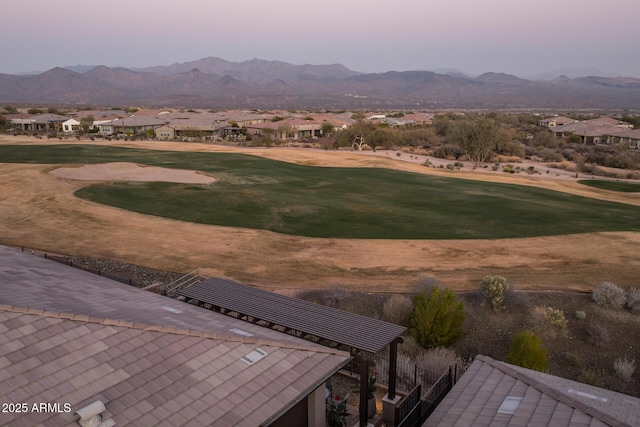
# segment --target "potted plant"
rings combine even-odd
[[[368,384],[367,399],[368,397],[368,419],[374,416],[376,412],[376,404],[375,393],[377,389],[375,385],[376,383],[376,376],[375,374],[369,377]]]
[[[349,414],[347,411],[347,401],[348,395],[344,397],[336,394],[335,398],[329,397],[326,403],[326,420],[329,427],[342,427],[346,425],[346,418]]]

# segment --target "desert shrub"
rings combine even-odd
[[[465,318],[464,301],[458,301],[456,294],[451,289],[434,287],[429,291],[424,291],[413,296],[413,310],[410,317],[410,325],[409,332],[423,348],[431,348],[450,345],[463,335],[462,326]]]
[[[383,307],[383,319],[388,322],[394,323],[399,325],[408,326],[413,306],[410,298],[404,295],[397,295],[397,294],[390,297],[385,303]]]
[[[607,330],[598,324],[592,323],[585,328],[586,341],[591,344],[597,347],[604,347],[609,341],[609,334]]]
[[[411,390],[415,385],[415,356],[410,356],[404,353],[399,353],[397,359],[397,385],[398,389],[403,390]]]
[[[636,365],[635,359],[628,360],[626,356],[623,358],[617,358],[614,363],[614,368],[616,375],[625,381],[630,382],[632,379],[634,371],[635,371]]]
[[[577,310],[575,313],[575,318],[579,320],[584,320],[586,317],[586,312],[581,310]]]
[[[561,153],[554,149],[544,148],[539,154],[540,157],[546,162],[560,162],[564,160],[564,159]]]
[[[530,331],[525,330],[516,333],[512,339],[506,361],[512,364],[526,368],[542,372],[546,371],[547,367],[547,350],[543,347],[541,338],[535,333]]]
[[[503,309],[506,293],[508,289],[508,285],[504,277],[495,275],[496,276],[487,276],[481,281],[480,287],[484,297],[484,301],[483,304],[488,304],[494,310]]]
[[[413,294],[417,294],[424,291],[430,291],[434,287],[442,287],[440,280],[435,277],[424,274],[422,274],[419,278],[417,283],[412,287],[411,292]]]
[[[627,293],[627,300],[626,304],[628,309],[635,313],[640,313],[640,288],[632,287]]]
[[[640,172],[638,171],[628,171],[625,176],[626,179],[632,179],[636,180],[640,179]]]
[[[535,133],[531,141],[534,146],[539,147],[543,147],[547,148],[552,149],[558,148],[560,144],[560,139],[558,138],[552,133],[546,130]]]
[[[551,326],[563,330],[567,328],[567,320],[562,310],[551,308],[553,307],[546,307],[545,314],[547,319]]]
[[[598,387],[604,387],[605,383],[605,374],[604,370],[593,369],[591,368],[587,368],[581,371],[577,381],[587,384]]]
[[[343,301],[351,296],[351,293],[336,286],[323,290],[314,290],[301,292],[296,296],[300,299],[335,308]]]
[[[524,153],[523,156],[509,155],[498,155],[493,158],[494,161],[498,163],[504,163],[511,162],[518,163],[522,162],[522,157],[524,157]]]
[[[625,291],[620,287],[611,282],[604,281],[592,293],[592,299],[595,301],[597,305],[604,307],[621,307],[625,305],[626,299]]]
[[[532,318],[532,324],[535,330],[549,336],[556,336],[557,334],[561,334],[565,332],[567,327],[567,320],[562,311],[551,307],[536,306],[532,311],[531,320]]]
[[[566,362],[571,366],[574,367],[582,367],[584,364],[584,360],[580,354],[571,352],[567,352],[564,354]]]
[[[565,170],[571,172],[576,172],[577,170],[576,164],[566,161],[559,161],[561,162],[556,162],[547,164],[548,168],[553,168]]]
[[[415,362],[418,367],[433,372],[442,373],[448,370],[450,366],[457,364],[462,366],[463,362],[454,350],[444,347],[436,347],[422,352],[417,356]]]
[[[463,152],[458,145],[454,144],[444,144],[436,149],[433,153],[433,156],[437,158],[454,160],[452,159],[459,159],[463,154]]]
[[[408,335],[403,337],[403,341],[398,347],[398,351],[412,358],[414,358],[424,350],[424,349],[412,336]]]

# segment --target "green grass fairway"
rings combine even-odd
[[[401,239],[490,239],[541,236],[603,231],[640,231],[640,211],[638,207],[586,198],[537,188],[431,176],[384,169],[309,167],[240,154],[173,152],[98,146],[0,146],[0,163],[16,162],[46,164],[82,164],[126,161],[155,166],[203,171],[219,178],[216,183],[207,185],[127,182],[92,185],[77,191],[77,197],[146,214],[199,223],[270,230],[281,233],[313,237]]]
[[[612,181],[598,180],[580,180],[579,183],[585,185],[592,187],[613,191],[620,192],[626,192],[631,193],[636,192],[640,192],[640,184],[634,183]]]

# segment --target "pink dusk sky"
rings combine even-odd
[[[515,0],[326,0],[322,1],[288,0],[183,0],[179,1],[113,0],[106,2],[82,0],[23,0],[4,3],[0,17],[0,34],[4,43],[0,73],[18,73],[48,70],[56,66],[95,65],[142,67],[186,62],[212,56],[232,61],[244,61],[254,58],[283,61],[295,64],[342,64],[355,71],[368,72],[456,69],[473,75],[491,71],[527,76],[552,70],[581,69],[586,75],[597,69],[608,75],[640,77],[640,0],[540,0],[527,2]]]

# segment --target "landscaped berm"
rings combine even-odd
[[[476,289],[481,278],[491,273],[505,276],[519,289],[590,290],[605,279],[626,286],[634,285],[640,272],[640,261],[635,255],[640,244],[640,194],[619,192],[546,177],[503,176],[469,172],[448,172],[398,160],[352,152],[279,148],[267,149],[234,148],[201,144],[154,142],[50,142],[28,137],[1,137],[0,146],[0,219],[4,225],[0,243],[61,254],[118,260],[164,270],[187,272],[198,267],[202,275],[218,275],[269,288],[290,289],[341,287],[372,292],[405,292],[426,276],[435,277],[445,285],[458,290]]]

